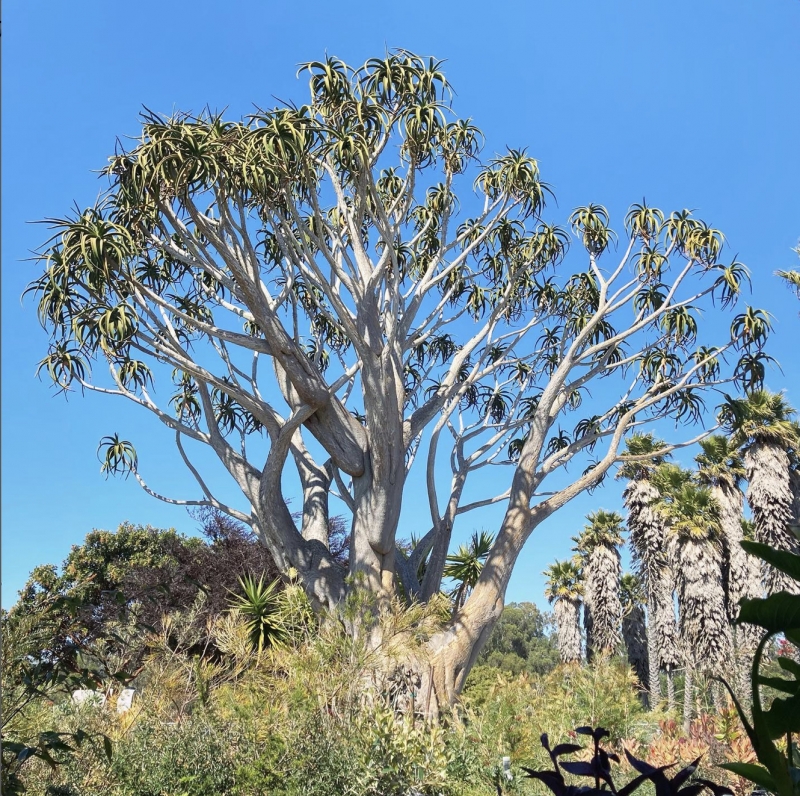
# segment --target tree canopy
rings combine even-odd
[[[100,442],[104,472],[134,475],[149,493],[165,501],[219,509],[258,532],[281,571],[295,570],[316,607],[337,608],[354,584],[385,597],[396,591],[424,601],[438,593],[456,519],[473,508],[503,502],[507,508],[477,583],[433,648],[450,673],[440,685],[448,696],[458,690],[499,612],[513,565],[535,526],[582,491],[597,484],[618,459],[624,436],[665,417],[687,426],[703,420],[703,393],[729,383],[748,390],[763,382],[769,319],[759,308],[734,309],[749,275],[743,263],[723,260],[724,234],[685,210],[666,212],[642,202],[632,206],[618,235],[603,205],[576,208],[564,229],[543,216],[551,191],[524,147],[483,157],[484,135],[471,120],[457,117],[442,63],[398,49],[355,68],[334,57],[302,65],[311,93],[305,105],[284,104],[233,122],[211,112],[164,117],[145,110],[141,136],[128,152],[119,147],[106,168],[110,189],[94,206],[50,222],[55,233],[40,253],[44,271],[30,286],[52,343],[39,368],[61,390],[86,389],[126,398],[160,419],[197,484],[198,497],[164,495],[146,480],[134,444],[114,432]],[[407,474],[419,459],[424,463],[431,524],[409,556],[398,555],[395,543]],[[329,495],[339,498],[351,514],[349,569],[340,568],[329,548]],[[241,491],[241,503],[228,505],[199,463],[200,447],[212,450]],[[486,466],[507,467],[509,488],[497,495],[465,491],[469,477]],[[293,466],[304,494],[299,528],[285,503],[284,475]],[[701,324],[700,311],[711,306],[733,311],[729,328]],[[562,488],[553,476],[572,462],[582,473]]]

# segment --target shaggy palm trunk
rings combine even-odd
[[[722,578],[722,551],[712,541],[694,538],[679,538],[677,542],[675,556],[679,559],[678,576],[678,592],[680,611],[680,630],[686,656],[686,672],[687,684],[684,699],[684,721],[689,722],[691,718],[692,683],[695,673],[714,675],[724,674],[732,656],[732,646],[730,626],[726,610],[725,593]]]
[[[635,605],[622,620],[622,635],[626,650],[628,661],[635,673],[642,689],[646,690],[649,685],[649,674],[648,643],[644,608],[640,605]]]
[[[744,458],[749,484],[746,498],[752,510],[757,541],[779,550],[800,554],[800,544],[790,529],[794,499],[790,486],[790,471],[788,455],[782,447],[773,443],[756,442],[747,451]],[[768,595],[782,590],[798,594],[800,587],[791,577],[765,563],[762,567],[763,580]]]
[[[557,645],[562,663],[575,663],[581,661],[581,636],[579,618],[580,600],[561,597],[554,603],[554,611],[557,633]]]
[[[655,601],[648,602],[647,617],[647,644],[648,666],[648,688],[649,698],[648,700],[650,708],[655,710],[661,698],[660,679],[658,660],[657,624],[655,618],[657,607]]]
[[[723,535],[723,549],[727,616],[732,623],[738,616],[740,599],[761,598],[763,591],[759,562],[740,546],[743,538],[742,523],[743,495],[739,489],[722,486],[712,486],[712,494],[720,508],[720,522]],[[735,676],[737,693],[744,698],[748,697],[750,672],[752,658],[762,632],[752,625],[739,625],[732,628],[732,636],[735,649]]]
[[[619,550],[609,545],[597,545],[591,550],[584,568],[586,646],[587,660],[591,661],[594,657],[612,654],[618,647],[621,641],[620,629],[622,613],[622,607],[619,594],[621,571]]]
[[[675,614],[673,577],[670,568],[665,568],[660,574],[656,584],[656,611],[655,616],[658,659],[659,667],[667,672],[668,676],[683,665],[684,659],[682,654],[680,637]]]
[[[792,497],[791,514],[791,524],[795,526],[800,525],[800,470],[793,468],[790,472],[790,489]]]
[[[654,510],[652,504],[660,494],[648,480],[630,480],[623,494],[623,499],[628,512],[627,524],[634,563],[647,595],[648,649],[650,706],[655,709],[661,697],[659,671],[663,633],[659,632],[660,621],[659,615],[663,613],[662,582],[666,564],[663,546],[663,523]]]

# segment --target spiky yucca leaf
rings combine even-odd
[[[462,606],[478,581],[485,561],[488,556],[494,541],[494,536],[486,531],[476,532],[472,536],[469,545],[461,545],[457,552],[448,556],[443,572],[443,576],[458,581],[458,586],[450,593],[456,609]]]
[[[257,581],[251,574],[238,578],[243,594],[233,594],[230,605],[245,619],[250,641],[254,650],[261,651],[270,646],[282,646],[287,642],[288,637],[279,589],[280,580],[265,584],[263,574]]]

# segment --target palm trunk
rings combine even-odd
[[[575,663],[581,661],[581,641],[579,615],[580,601],[576,599],[572,600],[565,598],[559,598],[554,605],[554,612],[557,630],[557,643],[562,663]]]
[[[732,656],[731,630],[726,611],[725,598],[721,575],[722,557],[720,548],[710,541],[684,538],[679,540],[680,567],[678,571],[679,579],[680,629],[685,652],[691,668],[710,674],[723,674],[725,666]]]
[[[749,483],[747,498],[752,510],[756,533],[756,541],[769,545],[775,549],[800,554],[800,544],[790,529],[794,500],[790,485],[790,474],[789,459],[785,450],[779,444],[756,442],[748,449],[744,458]],[[762,574],[767,593],[772,594],[782,590],[792,593],[800,593],[800,584],[789,576],[764,562],[762,569]]]
[[[586,586],[585,607],[587,638],[587,660],[591,660],[590,656],[599,655],[606,656],[614,653],[620,645],[622,608],[620,597],[620,582],[621,572],[619,551],[614,547],[598,544],[590,553],[585,569],[584,579]]]
[[[651,710],[655,710],[661,699],[661,694],[659,668],[658,663],[659,659],[657,637],[657,626],[655,618],[656,610],[655,602],[651,600],[648,604],[647,639],[648,651],[648,665],[649,701]]]
[[[656,709],[661,699],[660,676],[659,672],[663,657],[662,651],[665,635],[660,629],[663,623],[663,601],[661,597],[663,572],[666,562],[663,547],[663,523],[654,510],[652,505],[659,493],[648,480],[629,481],[624,493],[624,501],[628,511],[627,522],[634,563],[647,595],[647,636],[649,669],[648,678],[651,709]]]
[[[624,618],[622,622],[622,633],[627,654],[627,658],[636,675],[642,690],[646,692],[649,684],[649,674],[648,641],[644,610],[641,605],[635,605]]]

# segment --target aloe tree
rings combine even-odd
[[[661,495],[652,482],[654,471],[667,459],[669,449],[666,443],[650,434],[635,434],[627,440],[625,453],[617,477],[629,480],[622,495],[628,512],[627,523],[633,562],[647,596],[647,631],[650,705],[655,709],[661,697],[660,668],[667,669],[672,700],[672,684],[671,673],[682,665],[673,605],[673,583],[666,550],[665,522],[654,506]]]
[[[703,306],[734,307],[748,276],[742,263],[723,261],[724,235],[685,211],[666,212],[641,204],[630,208],[618,255],[610,245],[616,238],[606,209],[593,203],[572,212],[565,230],[543,217],[548,190],[535,160],[521,147],[482,159],[483,134],[470,120],[457,117],[441,62],[396,50],[354,69],[333,56],[301,67],[310,89],[307,101],[257,111],[241,121],[214,115],[143,115],[142,134],[127,152],[118,148],[106,168],[110,189],[94,206],[52,222],[53,236],[40,251],[43,269],[30,287],[52,341],[40,368],[61,391],[77,388],[125,398],[156,415],[177,458],[197,482],[198,496],[167,495],[149,481],[133,443],[115,431],[102,440],[100,454],[106,474],[132,473],[149,494],[174,504],[214,506],[254,528],[284,573],[294,569],[317,611],[338,611],[353,589],[367,589],[379,611],[403,583],[406,596],[425,602],[438,594],[455,523],[472,509],[499,502],[504,508],[490,553],[471,595],[429,643],[432,704],[454,700],[501,610],[508,581],[524,544],[543,521],[608,473],[626,434],[646,423],[670,417],[688,425],[700,419],[703,393],[730,382],[754,387],[763,377],[763,312],[745,307],[721,336],[696,323]],[[397,556],[396,539],[408,472],[423,462],[431,528],[419,541],[429,556],[422,583],[417,579],[419,556]],[[329,551],[328,524],[331,491],[348,507],[351,533],[349,567],[343,571]],[[296,470],[303,509],[298,525],[285,504],[286,470]],[[491,478],[464,489],[487,464],[506,466],[506,485],[490,494]],[[202,449],[220,461],[239,497],[212,479]],[[569,462],[582,474],[553,486]],[[573,267],[564,260],[571,239],[578,243]],[[442,458],[452,466],[449,484],[442,480]],[[589,391],[603,377],[605,389]]]
[[[709,488],[696,483],[691,473],[674,465],[663,464],[653,477],[662,496],[657,505],[657,510],[668,522],[677,588],[681,637],[686,658],[685,722],[690,720],[692,683],[694,674],[699,672],[711,676],[722,674],[732,658],[733,649],[723,576],[723,533],[720,507]]]
[[[590,661],[596,656],[609,655],[616,651],[621,641],[622,606],[620,600],[620,585],[621,569],[619,548],[622,544],[623,518],[618,513],[599,510],[587,516],[588,523],[580,535],[574,539],[581,566],[582,578],[584,586],[584,623],[586,631],[586,659]]]
[[[581,598],[583,594],[580,569],[574,562],[557,560],[543,572],[546,578],[546,588],[545,595],[553,606],[557,636],[557,645],[562,663],[577,663],[581,661],[581,640],[580,617]]]
[[[780,270],[775,272],[777,276],[781,278],[788,287],[800,298],[800,271],[794,270],[788,270],[786,271]],[[800,247],[793,250],[798,254],[800,254]]]
[[[647,640],[646,618],[645,613],[646,593],[639,578],[634,573],[624,573],[620,579],[620,600],[622,608],[622,636],[629,663],[635,672],[642,689],[646,691],[649,685],[649,662]]]
[[[745,465],[748,482],[747,499],[752,511],[756,541],[778,550],[794,553],[800,552],[800,544],[790,528],[793,517],[793,500],[789,452],[799,444],[797,427],[791,420],[794,411],[782,395],[759,389],[744,399],[728,398],[721,411],[721,418],[731,436],[732,443],[743,448]],[[765,562],[762,569],[765,588],[769,594],[782,590],[793,592],[798,588],[795,581]]]
[[[494,541],[494,536],[486,531],[476,532],[472,536],[469,544],[460,546],[457,552],[448,556],[443,573],[444,577],[454,580],[459,584],[450,592],[455,611],[461,608],[472,590],[478,581],[485,561]]]

